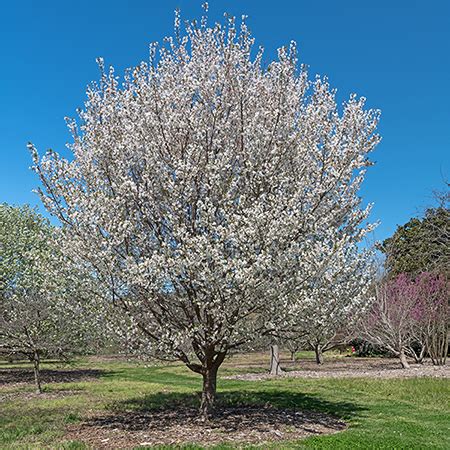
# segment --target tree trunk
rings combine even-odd
[[[426,350],[426,346],[424,345],[422,345],[419,353],[415,359],[418,364],[423,364],[423,362]]]
[[[323,355],[321,347],[318,345],[317,344],[314,348],[316,361],[317,364],[323,364]]]
[[[399,354],[399,358],[403,369],[407,369],[410,367],[405,354],[404,350],[402,349]]]
[[[39,352],[35,349],[33,356],[33,362],[34,374],[36,389],[36,393],[41,394],[42,392],[41,382],[40,371],[40,359]]]
[[[279,349],[278,345],[274,344],[276,345],[271,345],[270,350],[271,354],[270,369],[270,374],[273,375],[279,375],[283,372],[282,371],[280,363]]]
[[[433,365],[441,366],[445,364],[448,351],[448,347],[449,343],[448,338],[449,333],[447,328],[442,329],[433,329],[431,336],[429,336],[427,340],[427,344],[428,352],[432,361]]]
[[[296,361],[296,351],[291,351],[291,361],[294,362]]]
[[[204,421],[208,421],[214,411],[216,393],[217,377],[218,367],[209,367],[205,369],[203,375],[203,386],[201,402],[200,409],[200,413]]]

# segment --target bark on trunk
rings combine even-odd
[[[322,350],[320,346],[316,345],[314,349],[315,353],[316,363],[319,364],[323,364],[323,355]]]
[[[197,342],[193,342],[193,346],[196,352],[198,358],[202,364],[191,362],[186,355],[183,361],[184,361],[189,369],[196,373],[201,374],[203,378],[203,384],[199,412],[200,416],[203,421],[208,421],[211,416],[214,412],[216,394],[217,376],[218,370],[227,355],[227,350],[223,351],[216,351],[213,346],[202,346]]]
[[[278,345],[271,345],[270,351],[271,351],[270,373],[272,375],[279,375],[283,372],[282,371],[280,363],[279,349]]]
[[[410,367],[405,354],[403,350],[399,353],[399,358],[403,369],[408,369]]]
[[[34,374],[36,389],[37,394],[41,394],[42,392],[41,380],[40,373],[40,358],[39,354],[37,350],[35,350],[33,356],[33,362]]]
[[[201,402],[200,409],[200,413],[204,421],[210,420],[209,419],[214,412],[216,392],[217,378],[218,367],[210,367],[206,368],[203,374],[203,386]]]

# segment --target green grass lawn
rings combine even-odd
[[[296,442],[283,444],[283,448],[327,448],[331,449],[382,448],[388,449],[435,448],[450,449],[450,380],[426,378],[401,380],[359,379],[302,379],[288,378],[255,382],[220,379],[218,385],[219,401],[226,404],[270,404],[276,407],[283,407],[312,410],[330,413],[348,422],[349,428],[345,431],[332,435],[319,436]],[[73,381],[45,385],[46,398],[26,397],[27,391],[33,392],[33,385],[17,385],[5,383],[0,386],[0,448],[56,448],[79,449],[86,448],[82,443],[64,441],[64,430],[67,425],[81,421],[83,417],[97,413],[126,411],[151,408],[175,402],[196,404],[201,384],[200,378],[181,365],[150,366],[134,363],[85,360],[63,367],[55,363],[44,364],[44,368],[68,370],[83,369],[97,369],[101,371],[93,381]],[[221,371],[222,375],[244,371],[242,367],[235,368],[229,364]],[[0,369],[23,366],[0,363]],[[60,396],[62,390],[68,391],[66,396]],[[281,448],[278,442],[272,448]],[[225,445],[214,448],[231,448]]]

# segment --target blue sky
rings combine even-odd
[[[267,58],[273,58],[276,48],[294,40],[298,42],[301,62],[309,65],[311,74],[327,74],[342,101],[352,92],[367,97],[368,105],[382,110],[380,129],[383,139],[372,158],[377,164],[370,169],[362,194],[365,202],[375,202],[371,219],[382,221],[373,238],[382,239],[388,236],[402,223],[431,203],[431,190],[443,188],[443,180],[450,178],[450,3],[446,0],[377,0],[327,0],[227,1],[211,0],[210,17],[217,20],[225,11],[238,16],[249,15],[248,23],[259,44],[265,46]],[[162,1],[138,0],[130,1],[78,0],[74,2],[39,0],[1,2],[0,11],[0,202],[39,204],[39,199],[31,191],[39,182],[29,169],[30,161],[25,143],[32,140],[41,152],[48,148],[60,151],[70,138],[64,122],[64,116],[75,116],[75,109],[83,105],[86,84],[99,77],[95,57],[102,56],[120,72],[147,58],[148,44],[172,33],[173,9],[180,7],[184,18],[198,17],[201,13],[201,1]]]

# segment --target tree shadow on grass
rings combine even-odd
[[[278,389],[272,387],[254,386],[240,390],[239,386],[232,385],[218,393],[216,410],[212,418],[206,423],[201,420],[199,413],[201,392],[197,392],[201,381],[195,376],[150,366],[148,371],[129,369],[111,372],[105,376],[128,381],[151,382],[161,386],[161,391],[122,400],[117,400],[107,405],[105,411],[89,417],[79,424],[69,429],[66,438],[87,442],[94,448],[130,447],[144,443],[178,445],[190,442],[208,446],[219,443],[258,443],[272,441],[295,440],[309,436],[342,431],[347,427],[345,420],[362,413],[363,409],[358,405],[348,402],[330,402],[317,395],[295,392],[282,387]],[[172,390],[185,390],[185,392],[166,392]]]
[[[351,402],[330,402],[317,396],[285,390],[270,391],[260,390],[258,391],[227,391],[219,393],[217,397],[216,410],[212,421],[219,427],[231,430],[248,426],[291,425],[304,427],[310,424],[329,427],[339,430],[346,426],[343,421],[360,414],[364,409]],[[175,426],[181,426],[191,423],[196,423],[200,421],[198,409],[201,393],[176,393],[159,392],[148,395],[117,402],[108,405],[110,413],[100,417],[90,419],[87,425],[121,429],[129,431],[140,431],[152,429],[162,429]]]
[[[40,371],[43,384],[52,383],[65,383],[85,381],[91,380],[105,375],[105,371],[96,369],[81,369],[59,370],[43,369]],[[34,383],[34,374],[32,368],[0,368],[0,385],[5,385],[19,383]]]
[[[196,415],[200,404],[201,394],[198,390],[201,382],[197,376],[191,374],[168,371],[163,367],[150,367],[148,371],[127,369],[123,371],[116,371],[106,374],[106,378],[110,377],[119,378],[129,381],[147,381],[161,385],[171,390],[172,387],[181,388],[191,392],[173,392],[161,391],[134,398],[114,402],[109,405],[108,409],[114,413],[133,412],[154,412],[155,410],[194,409]],[[327,414],[345,420],[361,414],[364,409],[359,405],[346,401],[328,401],[316,394],[304,393],[283,388],[265,387],[246,389],[241,389],[237,386],[233,385],[218,392],[216,405],[220,411],[230,408],[241,407],[269,407],[282,410],[291,409],[297,411],[313,411]]]
[[[217,404],[218,408],[251,406],[266,407],[272,407],[282,409],[291,408],[299,410],[317,411],[335,415],[344,419],[349,419],[364,409],[360,406],[350,402],[330,402],[315,395],[307,394],[285,390],[258,390],[256,391],[225,391],[217,394]],[[152,410],[156,408],[173,408],[185,406],[194,407],[198,407],[200,400],[201,392],[197,392],[189,394],[161,392],[116,403],[112,406],[114,410],[129,409],[144,411]]]
[[[259,443],[272,441],[295,440],[309,436],[332,433],[347,429],[343,418],[359,413],[360,409],[356,405],[341,402],[333,403],[309,395],[282,390],[274,392],[261,391],[252,392],[228,391],[218,395],[216,411],[209,421],[203,422],[199,415],[199,393],[171,393],[161,392],[137,398],[115,402],[108,408],[109,412],[89,418],[79,425],[72,428],[66,438],[77,439],[88,442],[95,448],[102,448],[102,441],[120,448],[123,443],[127,448],[145,441],[152,444],[179,444],[194,443],[208,445],[223,443]],[[331,414],[326,411],[335,412]]]
[[[345,401],[329,401],[322,398],[318,395],[295,392],[285,389],[268,390],[260,389],[261,390],[238,391],[226,391],[218,395],[218,404],[225,406],[235,405],[240,406],[245,405],[268,406],[280,409],[292,409],[298,411],[313,411],[335,416],[341,419],[347,420],[359,415],[364,411],[364,408],[354,403]]]

